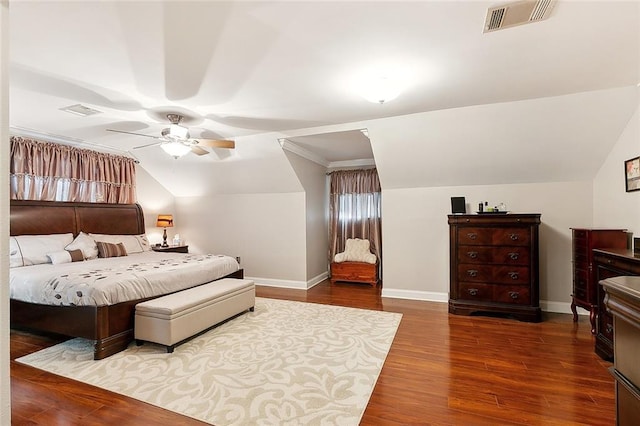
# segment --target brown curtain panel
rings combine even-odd
[[[103,153],[64,145],[38,141],[19,137],[10,137],[10,199],[28,200],[91,202],[97,202],[127,204],[136,202],[135,179],[135,160],[127,157]]]
[[[344,251],[346,239],[351,238],[369,239],[371,250],[378,258],[380,268],[382,255],[381,232],[381,188],[376,168],[365,170],[353,170],[337,171],[330,173],[329,245],[329,262],[333,261],[335,254]]]

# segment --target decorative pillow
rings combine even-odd
[[[64,250],[65,246],[72,242],[74,236],[70,233],[65,234],[35,235],[24,235],[11,237],[10,242],[10,266],[13,267],[49,263],[50,259],[46,254]]]
[[[74,262],[79,261],[83,261],[84,257],[82,251],[78,249],[79,250],[74,250],[70,251],[66,250],[59,251],[47,254],[50,259],[52,264],[58,264]]]
[[[123,243],[119,243],[115,244],[99,241],[97,241],[96,244],[98,248],[98,257],[103,258],[116,257],[127,256],[127,252],[125,247]]]
[[[100,241],[113,244],[122,243],[126,249],[128,254],[139,253],[152,250],[145,234],[135,235],[121,235],[99,234],[89,234],[96,242]]]
[[[340,263],[346,261],[363,262],[374,264],[376,263],[377,259],[376,255],[370,253],[370,242],[366,239],[359,239],[347,239],[344,252],[336,254],[333,261]]]
[[[73,242],[65,247],[64,248],[69,251],[76,250],[81,250],[82,253],[85,260],[94,259],[98,257],[98,249],[95,240],[90,236],[84,232],[80,232]]]

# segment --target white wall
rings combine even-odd
[[[383,211],[383,240],[384,248],[383,267],[384,271],[383,296],[448,301],[449,279],[449,238],[447,216],[451,211],[450,196],[466,196],[468,213],[476,211],[478,203],[485,200],[494,205],[504,202],[509,210],[515,213],[541,213],[540,242],[540,291],[541,307],[545,310],[568,313],[572,288],[570,227],[587,226],[591,225],[592,185],[590,181],[577,182],[541,183],[504,185],[392,189],[383,191],[382,197]]]
[[[176,197],[176,220],[181,220],[180,233],[189,245],[190,252],[224,254],[241,257],[241,265],[245,271],[245,276],[253,279],[258,283],[267,285],[276,284],[306,289],[305,197],[303,192],[293,193],[219,195],[211,195],[203,197]]]
[[[168,242],[170,245],[173,237],[176,233],[180,233],[180,228],[182,220],[175,215],[176,208],[174,196],[142,167],[139,164],[136,168],[136,181],[137,199],[143,210],[147,237],[152,244],[161,243],[163,239],[163,228],[156,227],[157,214],[174,214],[174,228],[167,228]]]
[[[9,119],[9,74],[8,70],[9,56],[9,8],[8,1],[2,0],[0,4],[0,142],[0,192],[0,251],[2,255],[0,259],[0,424],[8,426],[11,422],[11,406],[9,360],[9,270],[8,266],[9,216],[9,131],[8,127]]]
[[[306,246],[306,268],[307,280],[313,285],[328,277],[328,214],[327,183],[326,168],[291,152],[284,151],[305,190]]]
[[[593,226],[598,227],[625,228],[634,233],[636,237],[640,236],[640,191],[626,193],[625,185],[624,161],[635,157],[640,156],[640,105],[625,128],[613,149],[600,169],[594,181],[594,198],[593,203],[594,219]]]

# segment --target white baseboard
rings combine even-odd
[[[543,312],[548,312],[557,313],[572,314],[571,309],[571,303],[567,302],[557,302],[540,300],[540,306]],[[589,311],[579,308],[578,307],[577,311],[579,315],[589,315]]]
[[[449,299],[449,294],[441,292],[433,292],[413,290],[397,289],[389,289],[383,287],[381,295],[383,297],[412,300],[436,302],[447,303]],[[307,281],[299,281],[253,277],[244,277],[247,279],[253,280],[256,285],[294,289],[307,290],[313,287],[328,278],[328,272],[325,272]],[[540,306],[542,311],[555,313],[572,314],[570,306],[572,305],[567,302],[559,302],[540,300]],[[578,315],[589,315],[588,311],[582,309],[578,309]]]
[[[245,277],[245,279],[252,280],[256,285],[260,285],[272,287],[276,287],[294,289],[308,290],[328,278],[328,272],[325,272],[307,281],[298,281],[290,280],[274,279],[255,277]]]
[[[448,302],[449,298],[448,293],[432,292],[418,291],[414,290],[394,289],[387,289],[383,287],[381,296],[384,297],[425,301],[442,302]]]

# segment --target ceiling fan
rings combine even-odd
[[[179,125],[183,118],[182,115],[170,113],[166,115],[171,124],[168,128],[163,129],[160,136],[156,136],[119,130],[107,129],[105,130],[112,132],[130,134],[158,139],[159,142],[134,147],[133,149],[138,149],[158,145],[166,152],[175,158],[178,158],[192,151],[195,155],[204,155],[210,152],[200,147],[201,146],[232,149],[236,147],[234,140],[216,140],[218,139],[191,138],[187,127]]]

